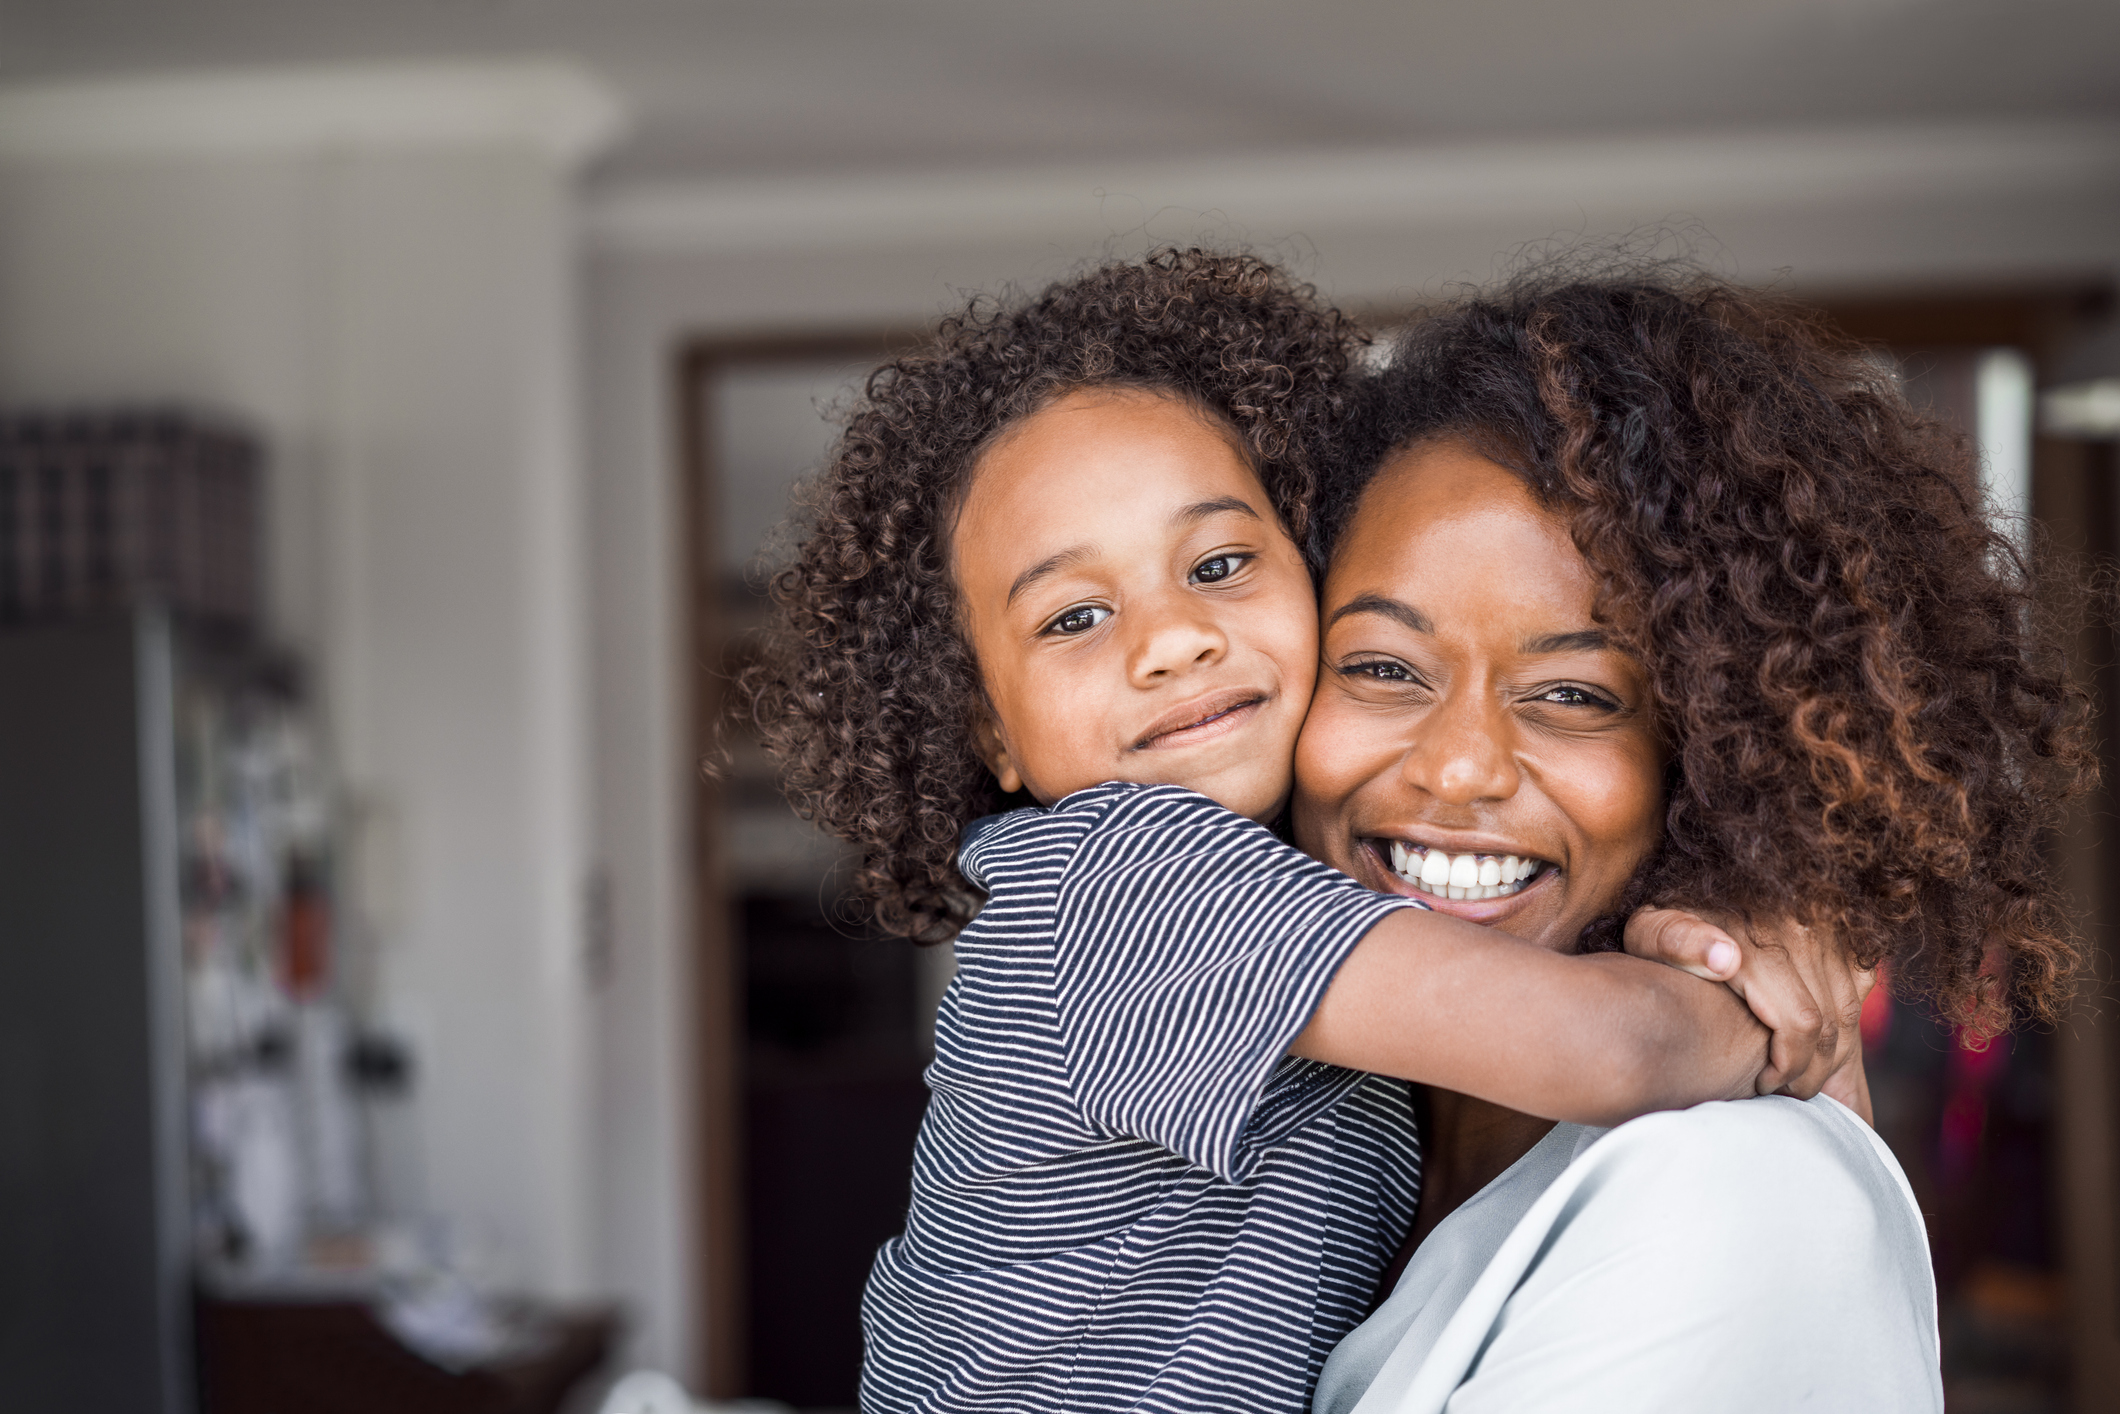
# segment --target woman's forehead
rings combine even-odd
[[[1327,574],[1327,607],[1358,594],[1386,592],[1395,587],[1431,594],[1467,592],[1560,604],[1587,603],[1595,584],[1561,517],[1539,503],[1521,477],[1460,443],[1435,443],[1400,453],[1387,461],[1371,482],[1337,546]]]

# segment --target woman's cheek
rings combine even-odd
[[[1359,766],[1350,762],[1342,712],[1338,712],[1333,686],[1328,682],[1320,685],[1296,742],[1292,811],[1300,845],[1316,857],[1331,858],[1333,846],[1327,821],[1343,807],[1349,788],[1360,781]]]
[[[1330,677],[1323,680],[1297,743],[1293,812],[1299,842],[1306,851],[1343,869],[1350,867],[1349,852],[1353,847],[1349,832],[1356,807],[1365,800],[1388,816],[1398,802],[1392,798],[1403,782],[1396,765],[1403,743],[1380,715],[1353,707]]]
[[[1653,846],[1662,826],[1661,771],[1654,752],[1627,742],[1591,761],[1579,761],[1565,775],[1569,783],[1563,807],[1598,853],[1609,853],[1616,863],[1625,860],[1627,874]]]

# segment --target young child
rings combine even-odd
[[[1362,1316],[1418,1197],[1419,1149],[1406,1079],[1441,1085],[1546,1117],[1596,1123],[1782,1084],[1808,1040],[1779,1035],[1776,1067],[1760,1073],[1767,1035],[1726,990],[1627,956],[1563,957],[1363,888],[1275,837],[1319,652],[1314,592],[1302,552],[1314,449],[1333,424],[1355,330],[1252,258],[1168,252],[1094,271],[1015,308],[981,305],[944,324],[932,346],[878,370],[811,499],[814,528],[774,584],[784,635],[739,687],[799,810],[865,850],[858,882],[889,929],[926,942],[956,937],[957,975],[942,1005],[906,1232],[878,1254],[865,1302],[864,1410],[1302,1410],[1324,1355]],[[1509,858],[1471,889],[1526,889],[1552,862]]]

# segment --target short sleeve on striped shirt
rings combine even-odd
[[[1291,1043],[1307,1024],[1342,960],[1381,917],[1410,902],[1377,894],[1276,839],[1268,830],[1195,793],[1170,786],[1131,786],[1077,793],[1056,808],[1101,810],[1060,879],[1055,922],[1054,997],[1070,1089],[1086,1118],[1162,1146],[1230,1181],[1242,1183],[1277,1126],[1253,1123],[1261,1099]]]

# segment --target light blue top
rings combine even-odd
[[[1536,1414],[1540,1410],[1776,1414],[1783,1410],[1942,1411],[1934,1285],[1922,1218],[1896,1159],[1865,1123],[1835,1100],[1768,1097],[1645,1116],[1608,1132],[1564,1124],[1437,1227],[1421,1245],[1389,1300],[1332,1353],[1315,1394],[1315,1414]]]

